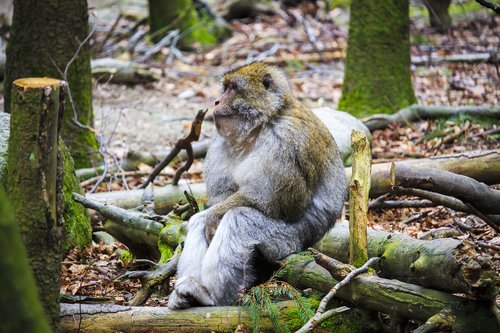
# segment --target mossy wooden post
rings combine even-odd
[[[452,0],[426,0],[422,1],[428,10],[431,27],[435,28],[439,32],[444,32],[448,31],[451,27],[452,20],[450,15],[448,11],[451,1]]]
[[[351,140],[353,151],[353,156],[352,177],[349,186],[349,212],[350,218],[349,229],[350,233],[349,252],[349,261],[353,266],[358,267],[362,266],[368,259],[367,248],[367,218],[370,184],[371,162],[371,155],[369,143],[364,132],[353,130],[351,136]]]
[[[61,216],[62,194],[62,180],[57,148],[60,110],[60,89],[65,83],[59,80],[47,78],[28,78],[14,81],[12,93],[10,132],[8,151],[7,180],[7,192],[21,236],[26,247],[29,261],[39,289],[40,299],[53,330],[57,332],[59,328],[59,286],[63,229],[63,220]]]
[[[77,125],[74,119],[76,114],[78,122],[84,125],[93,126],[92,91],[92,83],[90,59],[90,46],[88,42],[81,44],[87,37],[89,33],[87,0],[14,0],[14,8],[12,25],[6,51],[7,56],[4,83],[5,111],[9,112],[11,97],[12,82],[17,79],[28,77],[51,77],[63,79],[62,74],[69,64],[66,78],[71,94],[74,107],[76,112],[74,114],[69,98],[66,99],[66,110],[63,116],[62,131],[61,136],[69,148],[77,168],[91,167],[93,160],[99,159],[97,152],[98,145],[93,132],[83,126]]]
[[[350,14],[348,44],[345,65],[345,73],[342,93],[342,97],[339,103],[339,109],[347,111],[357,116],[364,116],[375,113],[390,113],[415,103],[416,99],[412,87],[410,65],[409,18],[409,0],[352,0]]]
[[[4,319],[0,321],[0,332],[50,332],[50,328],[46,319],[45,314],[38,298],[38,292],[33,275],[26,256],[26,251],[21,240],[16,222],[8,204],[6,198],[4,191],[0,188],[0,291],[0,312]]]
[[[191,48],[195,42],[200,45],[211,45],[215,44],[220,40],[230,35],[230,31],[228,27],[221,22],[215,20],[207,14],[203,14],[199,15],[194,5],[192,0],[149,0],[149,21],[152,40],[158,42],[172,30],[178,29],[182,37],[178,40],[177,45],[182,48]]]

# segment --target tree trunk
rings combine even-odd
[[[412,88],[410,64],[409,21],[409,0],[385,0],[381,1],[361,0],[353,0],[351,3],[348,44],[345,65],[345,73],[342,97],[339,103],[339,109],[348,111],[357,116],[364,116],[375,113],[390,113],[415,103],[416,99]]]
[[[60,108],[60,97],[61,81],[47,78],[39,79],[17,79],[13,84],[11,111],[11,122],[8,152],[8,168],[7,191],[28,255],[40,293],[40,299],[54,331],[58,332],[59,322],[59,286],[63,229],[62,209],[62,172],[57,149]]]
[[[32,332],[49,333],[50,329],[38,296],[38,292],[29,263],[26,256],[26,251],[19,235],[19,231],[2,189],[0,189],[0,254],[0,290],[0,312],[3,318],[0,325],[1,332]]]
[[[210,45],[214,44],[221,38],[228,35],[229,30],[222,22],[214,20],[215,19],[205,12],[199,16],[193,0],[172,0],[168,1],[162,0],[149,0],[149,20],[151,36],[156,44],[172,30],[178,29],[181,36],[176,45],[183,48],[188,48],[193,47],[194,42],[203,45]]]
[[[92,229],[88,211],[73,200],[72,193],[75,192],[82,195],[84,194],[83,190],[75,173],[74,162],[67,147],[61,139],[59,139],[59,153],[62,157],[63,169],[64,167],[63,178],[64,208],[64,232],[63,253],[67,253],[76,246],[81,248],[91,243],[92,239]]]
[[[5,110],[10,112],[12,82],[18,78],[29,77],[51,77],[62,78],[61,74],[76,53],[79,46],[89,34],[88,27],[87,0],[50,0],[46,1],[28,0],[14,0],[13,22],[10,34],[10,41],[7,46],[7,60],[4,84]],[[93,126],[93,114],[91,100],[92,89],[90,59],[90,48],[88,42],[81,46],[78,55],[70,65],[66,80],[68,83],[79,124]],[[66,110],[63,115],[62,132],[63,139],[70,149],[77,168],[87,167],[91,166],[92,157],[96,157],[97,142],[92,132],[77,125],[74,120],[74,114],[69,97],[66,101]]]
[[[427,9],[429,14],[430,23],[431,27],[435,28],[439,32],[444,32],[448,31],[451,27],[452,22],[451,17],[448,12],[448,10],[451,0],[424,0],[423,2]]]

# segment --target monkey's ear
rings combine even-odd
[[[265,88],[267,90],[269,89],[273,81],[273,80],[270,74],[268,73],[266,73],[263,78],[263,81],[262,81]]]

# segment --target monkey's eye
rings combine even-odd
[[[263,78],[262,84],[263,83],[265,89],[267,90],[269,89],[271,85],[273,80],[272,79],[271,75],[269,74],[265,74]]]

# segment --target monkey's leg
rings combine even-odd
[[[208,248],[208,244],[205,238],[205,212],[201,212],[191,217],[188,224],[188,232],[184,243],[184,247],[178,264],[177,273],[178,278],[188,275],[193,277],[199,280],[200,278],[202,262]]]
[[[201,212],[191,217],[188,226],[188,230],[182,254],[178,264],[177,273],[177,279],[174,291],[170,294],[168,306],[172,309],[177,309],[189,307],[193,302],[192,293],[199,294],[203,289],[198,282],[201,278],[201,272],[202,262],[208,248],[208,244],[205,238],[205,213]],[[206,298],[203,301],[208,302]]]
[[[279,220],[271,219],[256,209],[247,207],[241,207],[227,211],[221,221],[204,259],[201,276],[201,284],[211,293],[216,305],[227,305],[235,301],[243,290],[253,286],[256,280],[254,257],[258,249],[271,262],[285,257],[291,253],[301,251],[300,228],[295,225],[286,223]]]

